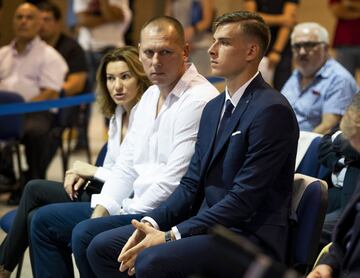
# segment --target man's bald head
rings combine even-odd
[[[182,47],[185,45],[184,30],[180,22],[174,18],[173,17],[163,16],[159,16],[161,17],[156,17],[152,19],[151,19],[144,24],[141,30],[141,37],[142,37],[144,30],[156,34],[164,32],[167,33],[174,33],[180,46]]]
[[[17,40],[23,40],[28,41],[33,39],[38,33],[40,28],[41,23],[40,18],[40,12],[36,6],[30,3],[26,3],[19,5],[15,12],[13,22],[14,30]]]

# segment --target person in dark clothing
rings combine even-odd
[[[308,276],[308,278],[315,278],[348,277],[360,277],[360,266],[359,262],[360,258],[360,241],[358,240],[360,235],[360,179],[358,179],[355,191],[349,203],[346,207],[338,222],[332,235],[332,244],[328,253],[321,257],[319,263]],[[360,95],[359,93],[354,96],[353,100],[341,121],[340,128],[343,132],[344,137],[348,139],[353,148],[358,152],[360,152]]]
[[[328,207],[322,231],[320,247],[323,247],[331,241],[331,235],[342,213],[352,196],[356,186],[356,181],[360,173],[360,154],[353,148],[349,142],[343,135],[340,130],[333,133],[328,134],[323,137],[319,149],[319,162],[330,170],[328,175],[325,178],[329,186],[328,195]]]

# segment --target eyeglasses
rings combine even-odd
[[[295,43],[291,45],[292,49],[296,52],[300,52],[301,48],[303,48],[306,52],[310,52],[311,51],[318,45],[323,44],[323,42],[314,42],[308,41],[310,42]]]

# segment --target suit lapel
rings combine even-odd
[[[247,107],[250,100],[250,96],[247,96],[246,99],[241,99],[235,109],[230,119],[229,123],[226,127],[220,139],[219,138],[219,142],[216,147],[215,145],[215,150],[214,155],[216,155],[221,149],[229,138],[230,138],[233,131],[237,125],[241,117],[245,111]]]
[[[210,157],[212,154],[213,147],[215,140],[217,132],[217,128],[219,124],[222,111],[225,99],[225,92],[221,93],[222,97],[218,99],[220,100],[213,106],[215,106],[213,109],[214,113],[210,113],[209,117],[207,121],[209,133],[208,148],[205,155],[204,156],[203,161],[209,162],[210,161]],[[204,163],[202,166],[202,173],[204,169],[208,169],[208,163]]]

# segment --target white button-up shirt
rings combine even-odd
[[[194,65],[191,65],[167,97],[158,115],[156,115],[158,101],[160,94],[159,88],[155,85],[151,86],[142,97],[135,112],[133,124],[120,148],[120,155],[103,187],[102,192],[92,196],[92,208],[99,204],[105,207],[111,215],[120,214],[127,214],[144,213],[157,207],[175,190],[186,171],[193,153],[201,114],[203,109],[207,102],[218,94],[217,89],[198,73]],[[134,192],[133,198],[128,197]]]
[[[119,156],[120,152],[120,144],[122,125],[122,116],[125,111],[121,106],[117,106],[114,114],[111,118],[109,124],[108,138],[107,145],[107,150],[106,155],[104,159],[103,165],[97,168],[94,178],[103,182],[105,182],[110,175],[112,167],[115,165],[116,161]],[[128,129],[130,129],[132,124],[134,112],[137,106],[134,106],[130,114]]]

